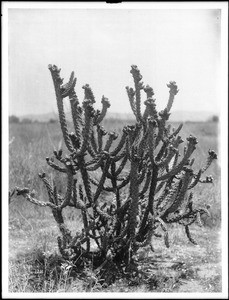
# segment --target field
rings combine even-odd
[[[222,292],[221,267],[221,246],[220,242],[221,222],[220,168],[215,161],[207,171],[205,175],[212,175],[215,181],[210,184],[199,184],[195,189],[195,201],[202,205],[209,204],[211,217],[202,218],[203,228],[192,224],[192,232],[199,245],[194,245],[190,243],[182,230],[174,225],[170,230],[170,248],[167,249],[161,241],[154,240],[155,253],[146,250],[142,252],[142,265],[146,273],[151,273],[147,280],[143,278],[116,281],[114,285],[104,286],[97,282],[92,269],[88,268],[82,277],[75,277],[71,272],[71,266],[61,263],[56,240],[58,229],[49,208],[38,207],[26,201],[23,197],[17,198],[13,197],[9,206],[9,292],[172,292]],[[58,183],[58,190],[65,189],[62,177],[52,170],[46,163],[45,157],[52,156],[53,149],[65,148],[62,142],[62,137],[58,123],[35,123],[33,124],[10,124],[9,133],[10,144],[9,149],[9,187],[11,191],[15,186],[22,187],[28,187],[35,192],[37,198],[45,201],[47,197],[43,184],[38,176],[38,172],[44,172]],[[199,143],[195,152],[195,165],[197,170],[205,163],[208,150],[213,149],[218,152],[218,130],[216,122],[196,123],[186,122],[182,128],[181,135],[184,140],[191,134],[197,137]],[[109,119],[104,124],[105,129],[120,132],[123,126],[132,122]],[[65,217],[72,228],[80,225],[80,215],[67,209]],[[179,124],[171,124],[176,128]]]

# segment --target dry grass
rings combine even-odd
[[[146,292],[150,291],[161,292],[175,292],[179,291],[194,292],[221,292],[221,285],[220,246],[217,238],[221,222],[220,199],[220,167],[214,163],[209,169],[206,175],[212,174],[215,180],[213,184],[200,184],[195,190],[195,201],[201,204],[207,203],[211,205],[211,218],[207,217],[203,220],[205,226],[201,228],[193,226],[194,237],[199,241],[199,246],[195,246],[190,243],[181,229],[176,227],[170,229],[170,237],[171,247],[167,250],[160,240],[155,241],[155,253],[149,253],[147,248],[143,254],[142,267],[142,275],[137,278],[130,278],[117,280],[114,285],[108,287],[98,280],[90,267],[78,274],[71,272],[72,267],[61,260],[57,247],[56,238],[59,233],[50,210],[35,206],[22,199],[12,198],[9,210],[9,291],[14,292],[99,292]],[[64,178],[49,168],[44,157],[51,156],[54,148],[58,148],[61,144],[62,138],[59,127],[55,124],[10,124],[10,141],[14,137],[9,150],[10,157],[9,166],[9,186],[11,190],[16,186],[27,186],[36,191],[36,196],[40,199],[45,200],[47,196],[42,183],[37,174],[43,171],[58,183],[59,191],[64,189]],[[182,132],[182,138],[188,137],[190,133],[197,136],[199,143],[196,152],[196,164],[198,168],[204,165],[208,149],[213,149],[217,151],[217,123],[185,123]],[[65,218],[73,231],[81,225],[79,211],[66,209]],[[122,122],[115,120],[105,122],[104,126],[108,131],[116,128],[119,133],[123,125],[131,122]]]

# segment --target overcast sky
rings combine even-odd
[[[158,108],[163,109],[167,102],[168,96],[168,89],[166,85],[169,81],[176,81],[180,90],[176,98],[173,110],[196,110],[218,112],[220,108],[220,94],[219,89],[220,75],[220,9],[188,9],[170,9],[166,10],[156,9],[48,9],[10,9],[8,17],[9,67],[9,114],[21,115],[34,113],[38,114],[56,111],[56,103],[52,81],[48,68],[48,64],[55,64],[62,69],[61,76],[68,80],[70,72],[74,70],[77,78],[76,92],[82,101],[83,97],[82,87],[86,82],[92,87],[97,101],[97,108],[99,108],[102,95],[108,97],[111,103],[110,112],[131,112],[125,89],[126,85],[133,86],[132,78],[129,71],[132,64],[136,64],[140,69],[144,83],[152,86],[154,90]]]

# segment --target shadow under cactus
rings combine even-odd
[[[76,79],[72,71],[69,81],[64,85],[60,75],[60,70],[54,65],[48,65],[53,80],[57,103],[60,125],[64,141],[68,152],[64,157],[62,149],[54,150],[53,156],[46,158],[47,164],[57,172],[66,175],[66,189],[63,194],[58,191],[58,186],[44,173],[38,173],[47,190],[49,198],[47,202],[37,200],[29,188],[15,188],[17,196],[23,196],[26,200],[39,206],[50,207],[61,234],[57,240],[60,253],[65,260],[72,263],[77,270],[83,269],[91,263],[93,271],[109,284],[113,282],[120,276],[130,276],[138,271],[138,262],[135,258],[138,250],[149,245],[153,251],[154,238],[162,238],[166,247],[170,246],[168,229],[171,224],[179,224],[185,228],[185,233],[192,244],[197,244],[191,233],[190,225],[196,222],[201,226],[201,217],[209,214],[208,207],[200,207],[194,201],[192,189],[199,183],[211,184],[213,179],[210,175],[203,179],[202,175],[217,157],[213,150],[209,150],[206,162],[196,173],[193,168],[195,161],[194,152],[198,143],[196,137],[190,135],[187,139],[186,146],[180,147],[184,142],[179,134],[182,124],[175,128],[167,123],[175,96],[179,91],[175,82],[171,82],[167,85],[169,89],[169,98],[166,108],[158,113],[156,106],[153,89],[149,85],[144,86],[140,72],[137,66],[131,66],[131,72],[134,82],[134,88],[126,87],[131,108],[136,119],[136,124],[123,127],[120,139],[115,132],[106,132],[101,124],[104,119],[110,104],[106,97],[102,97],[102,110],[94,110],[95,97],[88,83],[83,86],[85,96],[81,106],[75,91]],[[79,210],[82,217],[82,229],[70,230],[66,225],[63,213],[66,207]],[[72,119],[75,132],[69,132],[63,105],[64,99],[68,97],[71,105]],[[141,102],[143,92],[145,99],[145,108],[143,114]],[[110,195],[109,201],[103,196],[105,192]],[[13,197],[15,191],[10,191],[9,198]],[[128,191],[124,198],[122,190]]]

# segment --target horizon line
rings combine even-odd
[[[218,110],[215,111],[211,110],[182,110],[176,109],[172,111],[171,110],[171,115],[176,112],[183,113],[204,113],[215,114],[219,115],[220,113],[220,111]],[[51,114],[57,114],[58,116],[58,111],[48,111],[50,112],[40,113],[29,113],[19,114],[11,113],[7,115],[10,116],[15,116],[20,117],[29,116],[27,115],[35,116],[39,115],[39,116]],[[107,114],[114,114],[127,115],[131,115],[134,113],[130,112],[125,112],[111,111],[107,111]],[[67,113],[71,112],[69,111],[71,110],[67,111],[65,112]]]

